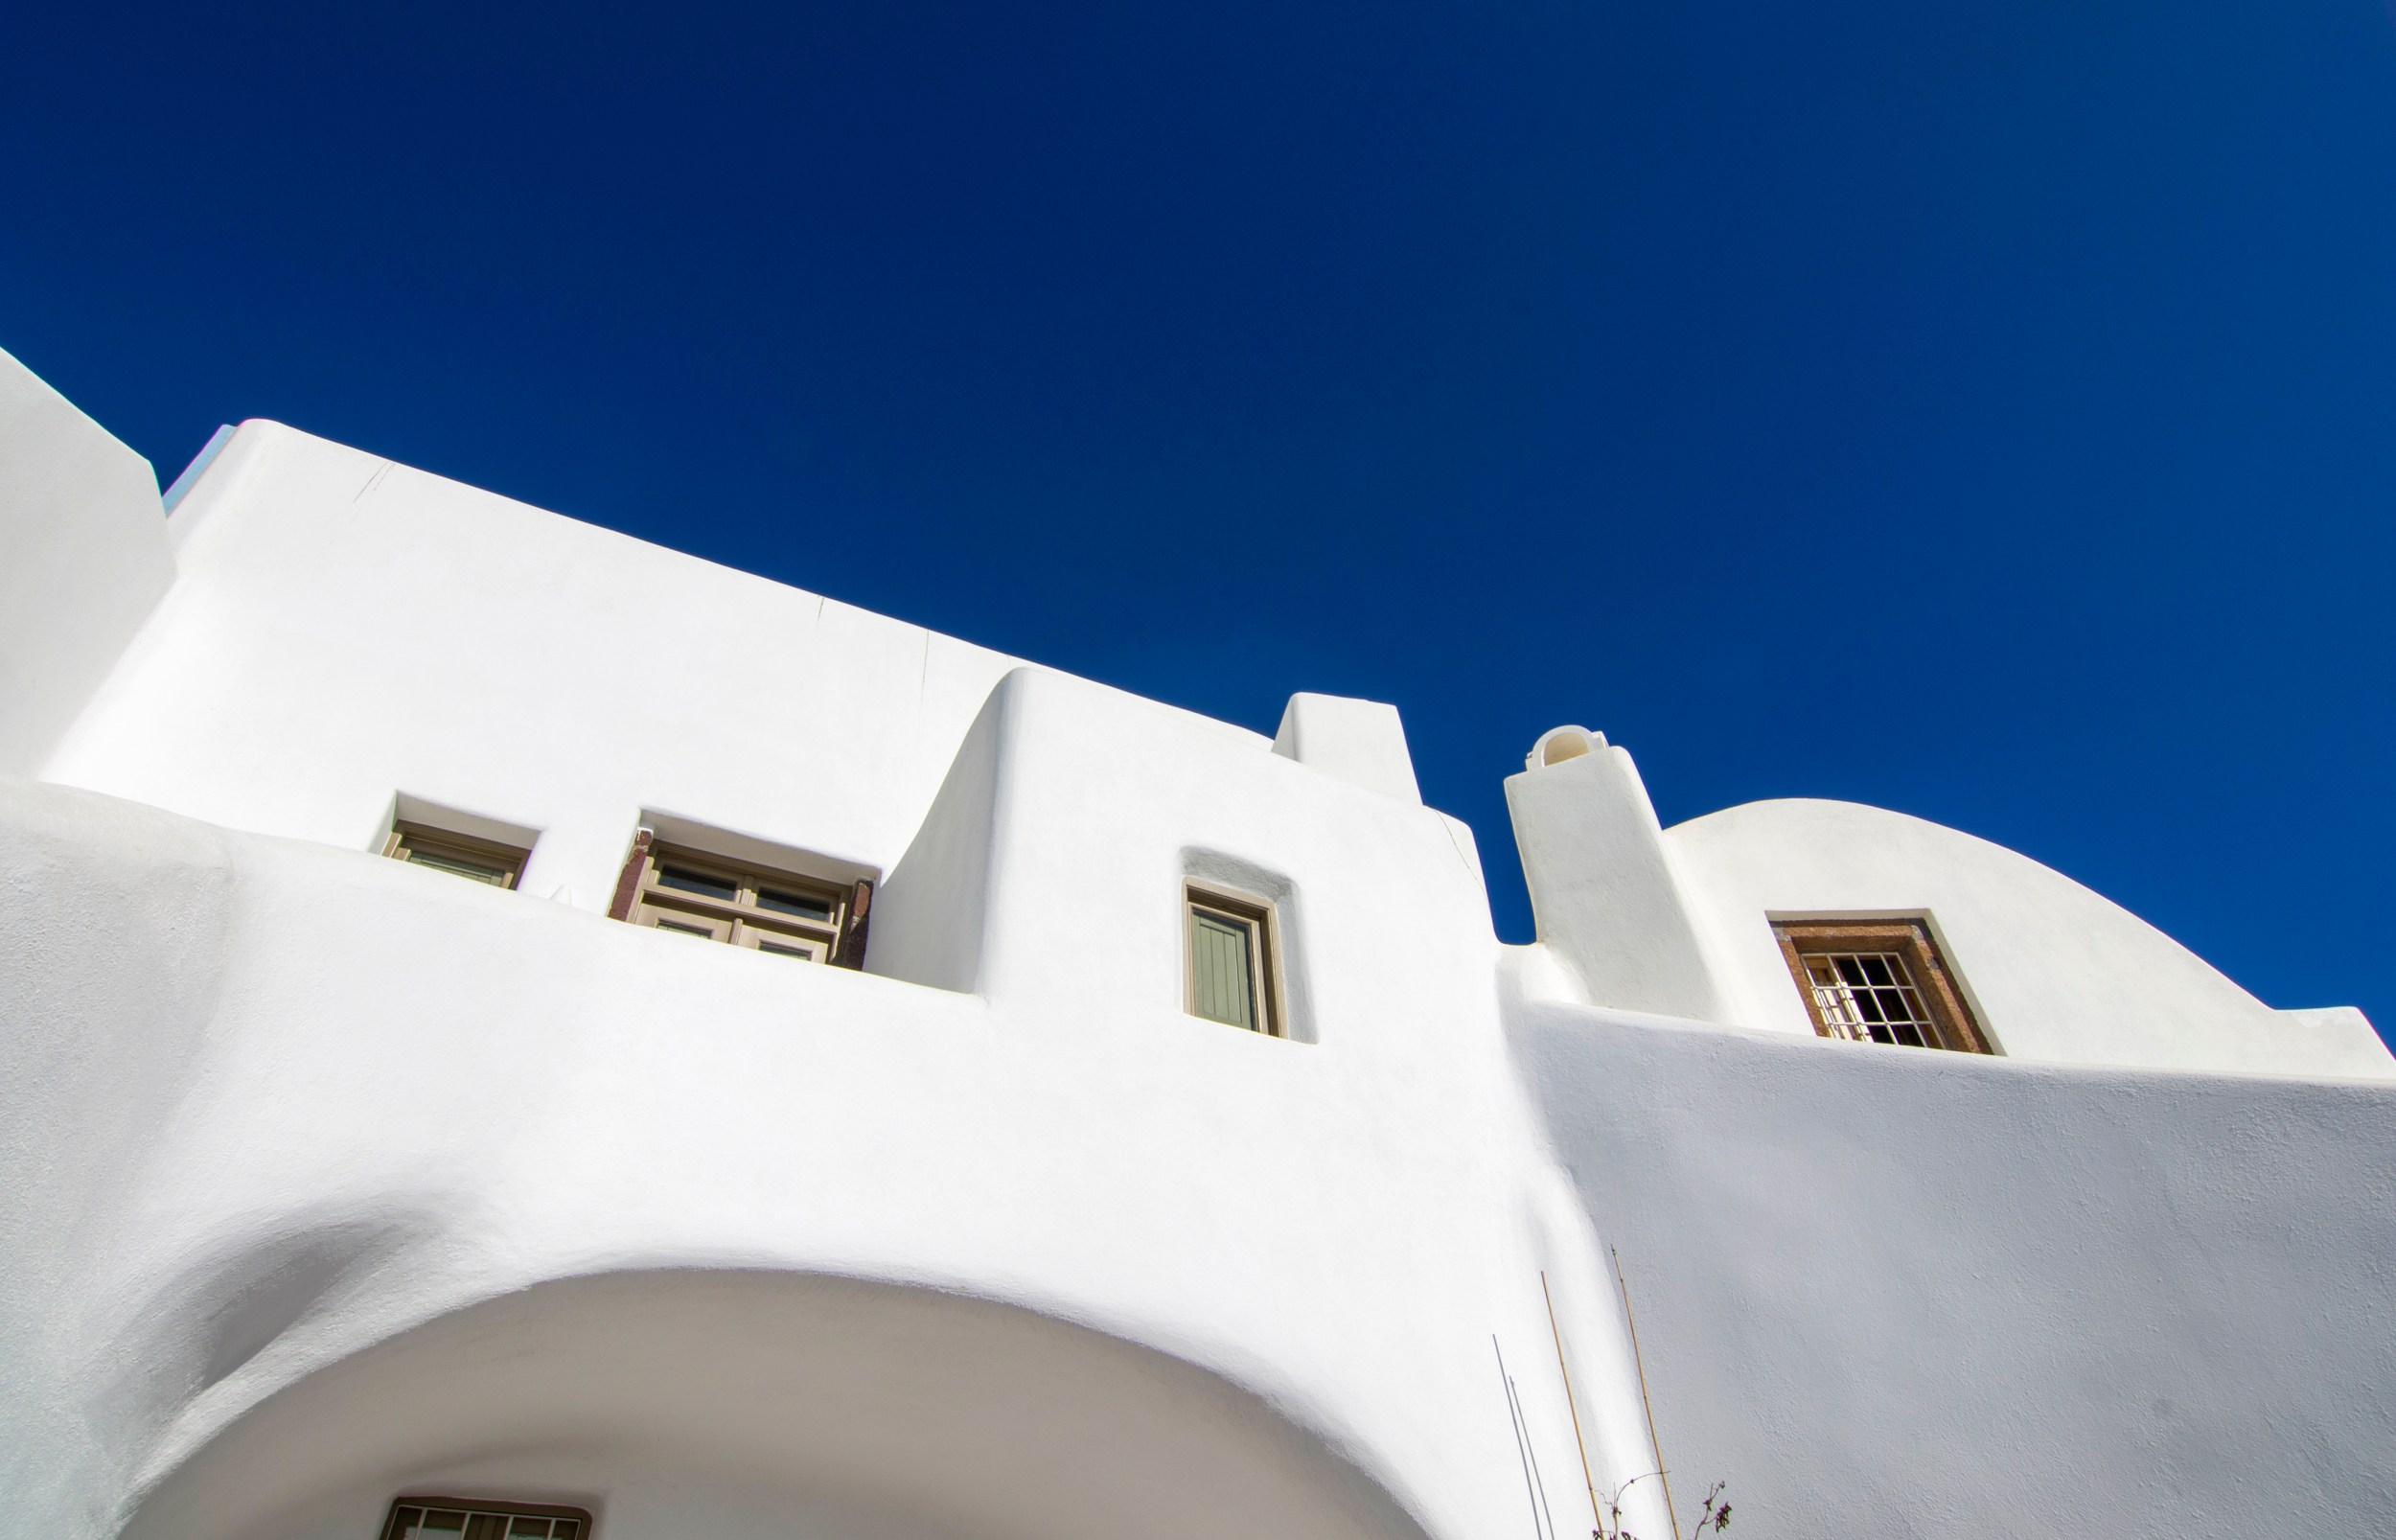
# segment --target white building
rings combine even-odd
[[[1541,941],[1499,944],[1467,828],[1421,803],[1394,709],[1302,694],[1274,741],[261,423],[221,434],[163,499],[146,463],[0,355],[0,1535],[364,1540],[523,1508],[516,1532],[638,1540],[1547,1539],[1589,1530],[1591,1501],[1668,1460],[1682,1513],[1718,1478],[1757,1536],[2381,1534],[2396,1496],[2396,1065],[2356,1010],[2272,1011],[2135,916],[2024,857],[1914,818],[1835,802],[1758,803],[1661,830],[1627,755],[1578,727],[1547,734],[1508,788]],[[1647,1479],[1624,1510],[1648,1540],[1670,1531]]]

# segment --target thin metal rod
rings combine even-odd
[[[1509,1411],[1509,1422],[1517,1441],[1518,1453],[1526,1482],[1527,1500],[1531,1503],[1534,1528],[1534,1536],[1539,1540],[1553,1540],[1540,1529],[1540,1516],[1536,1493],[1529,1464],[1526,1437],[1513,1393],[1510,1379],[1507,1374],[1497,1339],[1493,1334],[1492,1343],[1501,1375],[1502,1388],[1506,1391]]]
[[[1546,1518],[1549,1540],[1555,1540],[1555,1532],[1553,1517],[1544,1489],[1544,1481],[1536,1457],[1535,1442],[1529,1435],[1527,1414],[1523,1413],[1518,1389],[1509,1373],[1507,1377],[1509,1393],[1513,1399],[1517,1415],[1524,1428],[1525,1446],[1529,1453],[1532,1471],[1537,1489],[1541,1510]]]
[[[1604,1521],[1594,1487],[1594,1479],[1590,1471],[1585,1442],[1578,1417],[1577,1407],[1562,1346],[1552,1296],[1544,1270],[1540,1274],[1542,1289],[1551,1322],[1551,1327],[1574,1428],[1577,1447],[1584,1473],[1584,1481],[1592,1506],[1593,1518],[1601,1531],[1604,1529]]]
[[[1634,1362],[1642,1394],[1643,1408],[1647,1423],[1658,1474],[1662,1483],[1665,1502],[1675,1540],[1680,1540],[1676,1515],[1672,1507],[1669,1481],[1650,1403],[1626,1283],[1616,1248],[1608,1247],[1614,1264],[1634,1356]]]

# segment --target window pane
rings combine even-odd
[[[761,952],[772,954],[796,957],[806,960],[814,960],[817,955],[814,952],[801,946],[761,941],[757,949]]]
[[[580,1532],[580,1521],[571,1519],[555,1520],[551,1540],[578,1540]]]
[[[759,907],[772,910],[829,922],[834,914],[831,901],[760,889],[757,898]]]
[[[506,868],[447,856],[411,849],[407,853],[407,859],[412,863],[491,885],[505,886],[510,874]]]
[[[550,1533],[550,1521],[545,1518],[519,1516],[514,1519],[510,1533],[510,1540],[524,1540],[527,1536],[532,1540],[546,1540]]]
[[[679,923],[666,920],[659,920],[656,929],[713,939],[715,932],[709,928],[703,926]]]
[[[463,1529],[466,1516],[463,1512],[433,1510],[426,1513],[421,1529],[424,1534],[457,1534]]]
[[[1251,953],[1251,928],[1193,908],[1191,933],[1194,1014],[1210,1020],[1255,1031]]]
[[[386,1540],[415,1540],[421,1532],[419,1526],[423,1515],[419,1508],[403,1506],[395,1509]]]
[[[657,871],[657,882],[659,885],[728,901],[737,899],[737,886],[731,883],[680,868],[661,865]]]

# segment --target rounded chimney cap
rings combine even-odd
[[[1577,725],[1565,725],[1554,728],[1541,735],[1526,757],[1526,770],[1536,770],[1584,756],[1607,746],[1603,734]]]

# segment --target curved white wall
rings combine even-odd
[[[1744,805],[1677,825],[1665,833],[1691,907],[1702,916],[1737,1021],[1767,1029],[1810,1033],[1810,1023],[1770,930],[1768,915],[1898,913],[1928,915],[1946,957],[1970,993],[1975,1012],[2006,1055],[2043,1061],[2323,1076],[2396,1077],[2396,1060],[2355,1010],[2273,1011],[2153,926],[2058,872],[2001,846],[1903,814],[1835,801],[1785,800]]]

